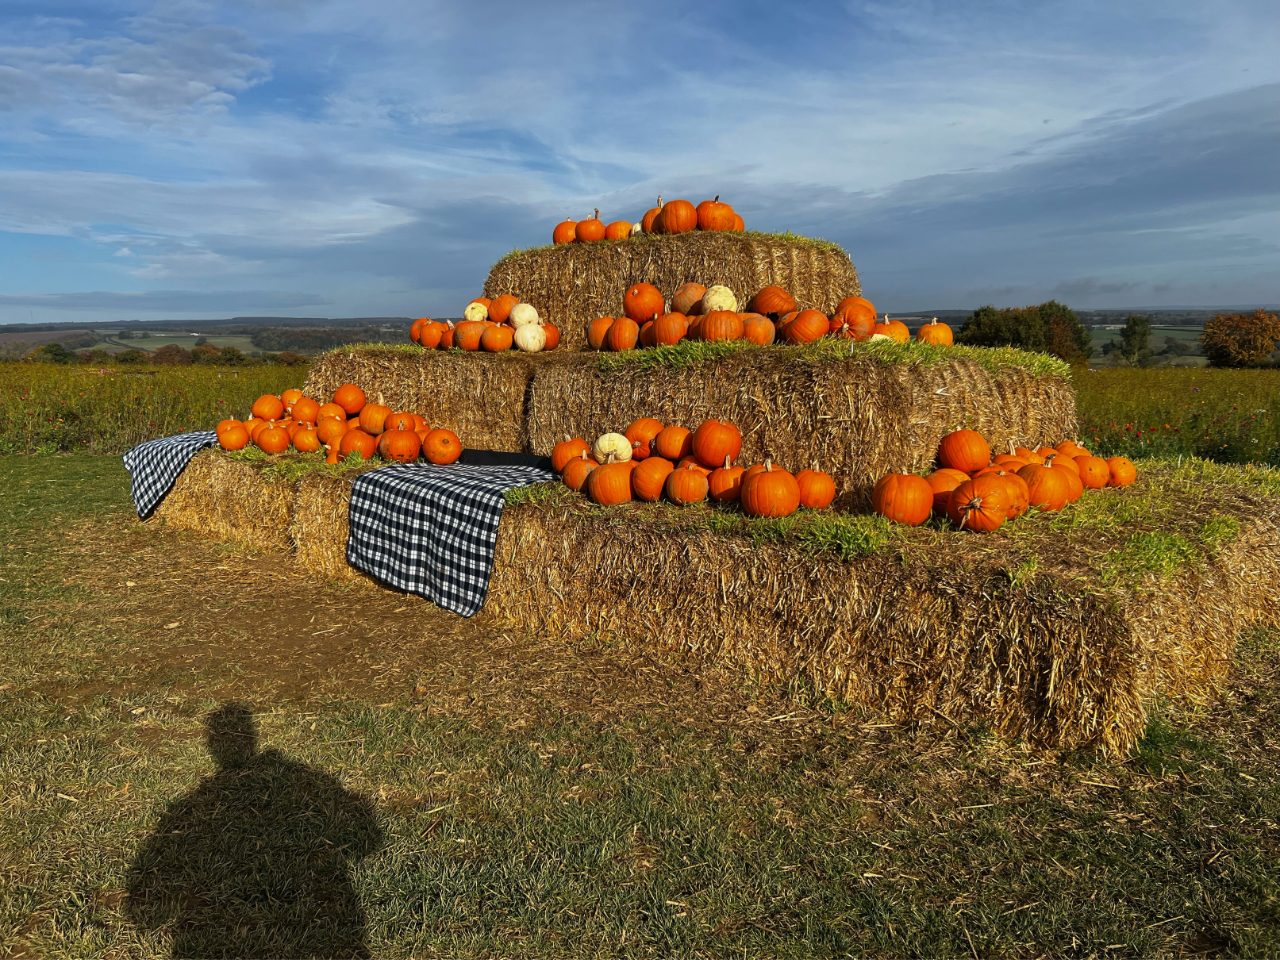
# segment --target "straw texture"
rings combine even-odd
[[[534,305],[543,317],[562,329],[562,349],[585,349],[585,323],[599,316],[620,314],[625,290],[636,282],[651,282],[669,298],[682,283],[723,284],[735,292],[744,308],[746,301],[765,285],[778,284],[793,294],[800,304],[830,313],[842,298],[862,292],[850,256],[834,244],[798,237],[756,233],[696,232],[676,235],[642,235],[622,241],[550,246],[509,254],[494,265],[485,284],[485,295],[492,297],[509,292]]]
[[[156,511],[155,516],[177,527],[201,532],[220,539],[231,540],[258,549],[289,549],[292,544],[288,530],[295,505],[294,483],[272,476],[249,464],[232,459],[214,448],[197,454],[179,477]]]

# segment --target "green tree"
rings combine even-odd
[[[1070,308],[1056,301],[1048,301],[1038,305],[1011,308],[981,307],[961,326],[957,339],[961,343],[984,346],[1012,346],[1031,351],[1052,353],[1070,362],[1083,362],[1091,354],[1088,331]]]
[[[30,359],[40,362],[63,364],[69,364],[74,362],[78,359],[76,354],[72,351],[67,349],[61,342],[51,342],[38,347],[29,354]]]
[[[1201,340],[1203,350],[1212,367],[1257,367],[1267,364],[1280,341],[1280,316],[1259,309],[1251,313],[1218,314],[1206,323]]]
[[[152,362],[159,365],[187,365],[192,363],[192,356],[189,351],[176,344],[167,344],[154,351],[151,358]]]
[[[117,363],[126,364],[136,364],[148,362],[148,354],[141,350],[131,348],[118,353],[113,357]]]
[[[1126,322],[1120,334],[1119,345],[1120,356],[1129,364],[1136,365],[1150,357],[1151,353],[1150,344],[1151,325],[1149,318],[1143,315],[1131,315],[1126,318]]]

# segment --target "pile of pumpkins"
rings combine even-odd
[[[292,448],[306,454],[326,450],[326,463],[336,463],[354,454],[362,459],[382,458],[401,463],[413,463],[421,457],[434,464],[448,464],[457,460],[463,449],[457,434],[446,428],[432,428],[420,414],[393,410],[381,401],[369,402],[364,391],[357,385],[347,382],[338,387],[330,400],[324,404],[293,387],[277,395],[262,395],[254,401],[249,418],[222,420],[216,427],[218,442],[225,450],[240,450],[252,443],[267,454],[280,454]]]
[[[744,220],[729,204],[721,202],[718,194],[714,199],[703,201],[695,206],[688,200],[679,199],[666,202],[659,195],[656,206],[646,211],[639,222],[618,220],[605,224],[600,218],[599,208],[595,209],[592,217],[577,221],[567,219],[554,226],[552,238],[553,244],[588,243],[610,240],[622,240],[639,233],[676,234],[697,230],[708,231],[745,232]]]
[[[886,316],[878,322],[875,304],[859,295],[844,298],[830,315],[814,308],[801,309],[794,296],[780,286],[768,285],[756,293],[742,311],[736,294],[726,286],[686,282],[667,299],[659,289],[650,283],[633,283],[623,294],[621,316],[601,316],[587,323],[586,340],[593,349],[617,351],[675,345],[685,340],[718,341],[745,341],[766,346],[778,340],[795,345],[809,344],[827,336],[861,341],[882,338],[904,343],[912,339],[907,325]],[[950,326],[935,319],[918,330],[917,340],[939,346],[950,346],[954,339]]]
[[[1131,485],[1138,477],[1134,464],[1126,457],[1099,458],[1071,439],[1033,449],[1016,445],[1009,453],[994,456],[986,439],[977,431],[964,429],[951,432],[941,439],[937,456],[937,469],[926,476],[893,472],[881,478],[873,488],[872,509],[891,520],[916,527],[931,517],[947,518],[961,529],[976,532],[991,532],[1033,508],[1050,513],[1080,499],[1087,490]]]
[[[738,427],[727,421],[708,419],[693,429],[647,417],[636,420],[622,433],[606,433],[591,443],[580,437],[567,438],[554,446],[551,465],[570,489],[583,493],[596,504],[611,506],[635,501],[656,502],[663,499],[682,507],[709,501],[721,505],[738,504],[744,514],[754,517],[787,517],[801,507],[823,509],[830,505],[836,494],[834,479],[823,471],[808,469],[793,474],[769,461],[745,467],[734,463],[741,451],[742,438]]]
[[[535,307],[508,293],[494,298],[476,297],[465,308],[462,321],[456,324],[451,321],[436,321],[423,317],[414,320],[410,329],[410,339],[426,349],[459,349],[470,351],[502,352],[513,349],[530,352],[556,349],[560,341],[560,331],[556,326],[543,320]]]

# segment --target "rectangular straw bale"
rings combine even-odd
[[[347,580],[363,580],[367,579],[347,564],[346,555],[348,532],[348,510],[351,494],[351,479],[314,474],[303,477],[298,486],[296,508],[289,530],[297,563],[301,568],[323,576]]]
[[[642,415],[692,427],[710,416],[735,422],[743,432],[742,462],[759,462],[768,456],[792,471],[815,466],[833,474],[839,486],[838,507],[868,504],[871,488],[888,471],[928,471],[942,435],[960,427],[980,430],[998,450],[1015,443],[1033,445],[1074,435],[1076,427],[1074,393],[1068,381],[1009,367],[993,372],[964,359],[930,365],[893,364],[859,357],[798,364],[784,351],[756,350],[673,369],[622,369],[604,372],[586,359],[536,366],[528,404],[528,443],[533,452],[546,455],[565,435],[590,437],[624,428]]]
[[[379,397],[394,410],[417,412],[432,424],[454,430],[467,448],[519,452],[525,449],[525,399],[531,377],[530,356],[514,351],[500,354],[454,351],[338,350],[321,355],[312,366],[303,391],[323,401],[328,400],[339,385],[348,381],[361,387],[372,401]]]
[[[218,450],[205,450],[194,457],[156,511],[155,516],[175,526],[264,550],[288,550],[291,544],[288,531],[295,503],[295,483],[272,475],[245,462],[234,460]]]
[[[946,721],[959,726],[980,723],[1009,738],[1059,746],[1095,744],[1110,748],[1126,747],[1140,733],[1145,715],[1134,675],[1139,663],[1128,626],[1112,607],[1058,583],[1016,587],[999,570],[955,564],[955,556],[907,568],[888,556],[841,564],[782,545],[759,545],[702,531],[673,540],[669,531],[569,511],[558,513],[520,505],[505,514],[487,609],[497,617],[536,631],[577,637],[593,633],[735,667],[767,682],[785,684],[801,678],[821,694],[898,721]]]
[[[484,286],[487,297],[510,293],[535,306],[544,318],[561,328],[563,350],[586,350],[585,326],[593,318],[621,313],[623,294],[633,283],[653,283],[668,299],[685,282],[726,285],[736,294],[742,306],[763,287],[774,283],[787,289],[801,305],[831,313],[842,298],[861,293],[857,274],[847,253],[835,244],[801,237],[755,233],[695,232],[670,236],[642,235],[622,241],[551,246],[511,253],[494,264]]]

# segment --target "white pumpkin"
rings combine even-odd
[[[598,438],[593,446],[592,455],[597,462],[604,463],[611,454],[614,462],[629,461],[632,457],[632,443],[621,433],[606,433]]]
[[[738,312],[738,301],[730,289],[722,285],[713,285],[708,288],[701,299],[701,312],[705,314],[714,311],[723,311]]]
[[[630,234],[633,236],[642,232],[642,224],[638,221],[633,223],[630,230]]]
[[[518,328],[527,325],[541,325],[542,321],[536,309],[529,303],[519,303],[509,312],[508,323],[512,326]]]
[[[523,325],[516,327],[513,338],[515,347],[523,352],[539,352],[544,349],[546,342],[546,333],[541,323],[527,323]]]
[[[874,333],[869,337],[870,341],[875,341],[879,340],[883,341],[894,342],[895,339],[885,334],[878,333]]]
[[[483,321],[488,319],[488,309],[483,303],[475,302],[471,302],[464,310],[464,320],[469,321]]]

